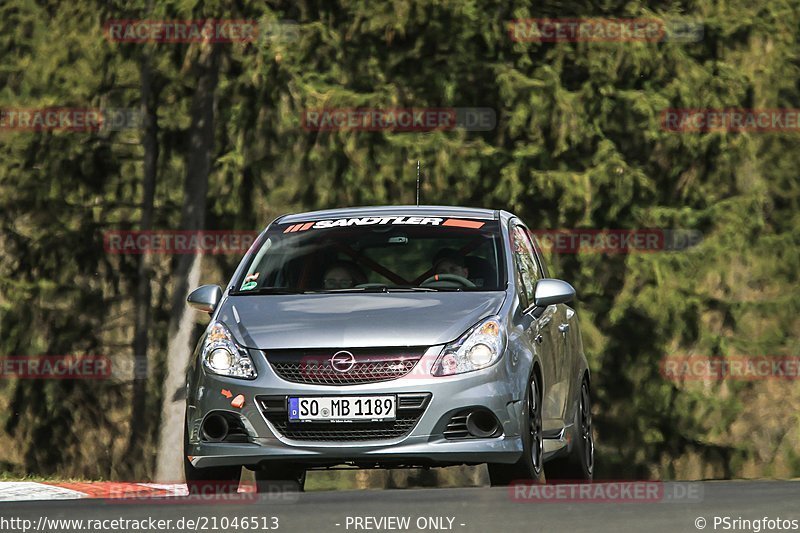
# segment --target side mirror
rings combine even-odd
[[[534,300],[534,304],[538,307],[546,307],[553,304],[567,303],[573,300],[576,294],[575,289],[568,283],[559,279],[543,278],[538,281],[535,287]]]
[[[217,285],[204,285],[199,287],[190,293],[187,298],[187,302],[193,309],[209,313],[213,312],[222,297],[222,289]]]

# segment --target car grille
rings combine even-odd
[[[392,421],[370,422],[345,422],[337,423],[325,422],[321,423],[315,422],[290,423],[288,419],[287,396],[257,396],[256,401],[266,418],[283,437],[296,440],[331,441],[358,441],[396,439],[410,433],[424,412],[431,397],[430,393],[397,394],[397,418]]]
[[[289,382],[322,385],[351,385],[387,381],[403,377],[413,369],[424,353],[425,348],[413,347],[409,348],[360,349],[348,350],[353,356],[354,363],[351,369],[344,372],[334,369],[330,358],[340,350],[336,349],[290,350],[263,351],[266,358],[278,376]]]

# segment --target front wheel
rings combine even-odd
[[[542,400],[541,388],[536,376],[532,374],[522,412],[521,428],[523,445],[523,455],[517,463],[511,464],[488,464],[490,482],[492,486],[506,486],[516,481],[540,483],[544,483],[545,479],[543,467],[543,441],[541,400]]]
[[[576,418],[573,431],[573,445],[569,455],[550,461],[547,466],[548,476],[551,480],[572,481],[589,481],[593,480],[594,454],[594,448],[590,390],[588,382],[584,378],[581,387],[579,407],[576,413]]]
[[[196,468],[189,462],[184,452],[184,473],[189,495],[235,494],[238,490],[241,474],[241,466],[226,466],[203,468]]]

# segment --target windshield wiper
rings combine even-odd
[[[331,294],[354,293],[384,293],[389,291],[388,286],[382,285],[384,286],[362,287],[343,288],[335,289],[311,290],[303,291],[303,294]]]
[[[410,287],[407,289],[411,290],[431,292],[460,292],[465,289],[458,287]]]
[[[414,287],[404,286],[395,286],[379,285],[381,286],[360,287],[320,290],[315,290],[305,291],[304,294],[330,294],[353,293],[378,293],[401,292],[458,292],[464,290],[460,288],[438,287],[424,287],[418,286]]]
[[[392,287],[385,285],[374,285],[376,286],[332,289],[308,290],[301,290],[277,287],[265,287],[253,290],[237,291],[230,292],[234,296],[261,295],[286,295],[309,294],[336,294],[359,293],[378,293],[401,292],[459,292],[464,290],[462,288],[440,287],[423,287],[419,286],[415,287]]]
[[[295,289],[276,287],[265,287],[252,290],[237,291],[230,293],[235,296],[258,295],[280,295],[301,294],[302,292]]]

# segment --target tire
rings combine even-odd
[[[532,374],[529,384],[521,415],[522,419],[520,424],[523,444],[523,455],[515,464],[502,464],[490,463],[488,467],[491,486],[506,486],[517,481],[531,483],[544,483],[545,479],[543,465],[542,409],[541,404],[542,396],[540,383],[536,377]]]
[[[184,427],[184,443],[183,464],[185,480],[189,491],[189,495],[230,494],[235,494],[238,490],[242,467],[238,465],[232,466],[224,466],[204,468],[196,468],[188,461],[188,437]]]
[[[593,480],[594,460],[594,445],[591,409],[591,396],[588,382],[585,378],[582,383],[578,409],[576,413],[576,418],[573,428],[573,445],[569,455],[552,460],[547,464],[547,475],[550,480],[567,481],[589,481]]]
[[[259,493],[292,492],[303,492],[306,478],[306,471],[303,466],[294,464],[283,464],[273,463],[261,467],[255,471],[257,489]]]

